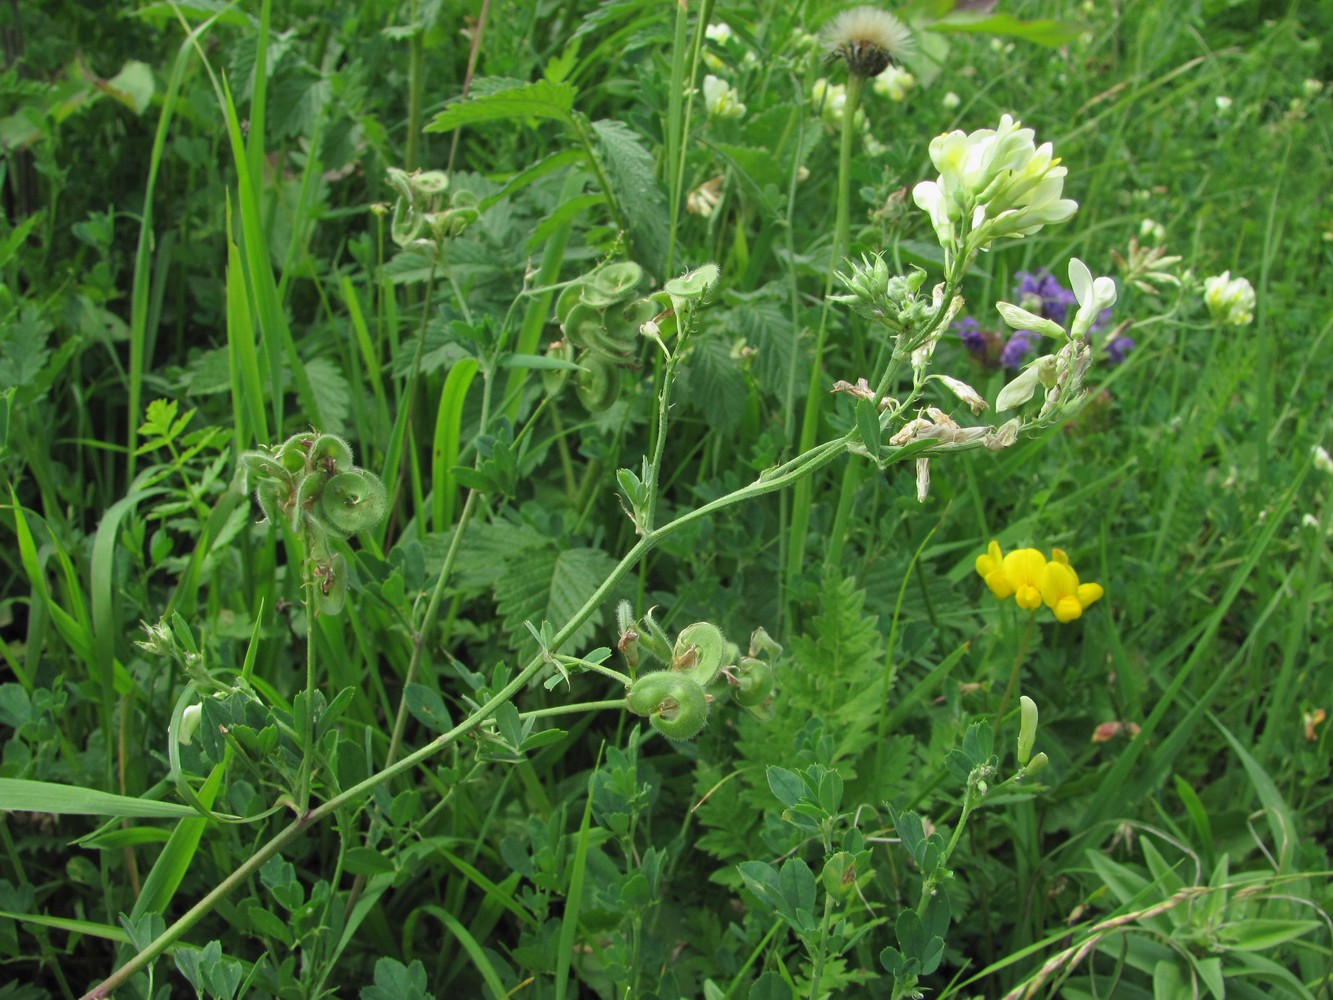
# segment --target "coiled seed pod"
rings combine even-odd
[[[617,362],[606,356],[586,351],[578,360],[583,370],[579,372],[576,381],[579,398],[585,407],[591,412],[601,412],[610,407],[619,396],[622,378],[620,368]]]
[[[672,740],[688,740],[697,735],[705,726],[708,713],[708,702],[703,688],[689,677],[670,671],[656,671],[640,677],[630,689],[626,699],[629,709],[636,714],[647,717],[651,726]]]
[[[381,520],[387,509],[387,493],[379,478],[362,469],[354,469],[329,478],[319,496],[315,512],[320,521],[336,534],[347,536],[374,526]]]
[[[332,434],[321,434],[312,443],[309,450],[309,460],[312,468],[319,469],[331,475],[349,471],[352,467],[353,457],[351,447],[344,439]]]
[[[745,657],[741,662],[737,676],[738,684],[734,691],[735,700],[740,705],[747,708],[754,708],[763,704],[772,694],[774,687],[774,675],[772,667],[765,661]]]
[[[672,669],[689,677],[702,687],[706,686],[714,680],[723,665],[723,661],[728,645],[721,631],[710,622],[698,622],[687,626],[679,633],[673,648]]]

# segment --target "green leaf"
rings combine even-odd
[[[1085,29],[1077,24],[1049,19],[1025,21],[1008,14],[977,15],[968,13],[956,13],[929,26],[932,31],[986,34],[1009,36],[1051,48],[1056,48],[1077,38]]]
[[[1218,930],[1218,938],[1234,950],[1258,952],[1266,951],[1306,935],[1324,926],[1318,921],[1262,918],[1240,920],[1226,925]]]
[[[147,64],[134,60],[128,60],[117,75],[105,83],[103,91],[113,98],[131,109],[137,114],[143,114],[151,101],[155,88],[152,70]]]
[[[552,546],[525,551],[508,565],[495,587],[495,596],[505,629],[517,651],[526,657],[536,652],[536,644],[523,625],[524,621],[549,621],[560,627],[571,619],[614,568],[615,563],[606,553],[598,549],[582,548],[559,550]],[[568,648],[577,648],[596,635],[602,618],[598,611],[574,631],[567,642]]]
[[[325,433],[340,434],[345,431],[347,418],[350,411],[350,386],[340,366],[330,359],[322,357],[305,362],[304,367],[310,390],[318,405],[322,423],[319,429]]]
[[[196,811],[183,805],[124,796],[80,787],[49,782],[20,779],[0,778],[0,799],[6,810],[58,814],[96,815],[143,818],[153,817],[174,818],[197,817]]]
[[[572,120],[572,109],[576,91],[573,85],[542,80],[463,99],[449,105],[425,127],[424,132],[448,132],[463,126],[492,121],[537,119],[554,120],[569,124]]]
[[[770,766],[765,770],[769,786],[775,796],[787,807],[794,806],[804,798],[806,794],[805,782],[793,771],[777,766]]]
[[[859,435],[872,460],[878,460],[881,444],[882,434],[878,411],[872,399],[857,398],[855,409],[855,415]]]
[[[629,228],[639,261],[646,269],[663,277],[669,232],[669,221],[666,206],[666,196],[657,179],[657,166],[651,153],[646,149],[632,128],[620,121],[600,120],[591,125],[599,140],[598,156],[603,165],[615,199]]]

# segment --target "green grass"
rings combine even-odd
[[[1329,995],[1329,677],[1333,476],[1313,449],[1329,446],[1332,121],[1328,4],[1005,4],[1017,22],[930,26],[925,3],[899,11],[916,25],[915,86],[901,102],[866,88],[842,158],[842,119],[810,102],[816,80],[847,81],[812,39],[839,6],[644,4],[265,0],[262,5],[125,5],[124,17],[93,17],[77,3],[21,11],[23,48],[2,86],[17,115],[0,120],[0,654],[0,995],[78,997],[127,964],[117,995],[754,997],[907,995],[914,974],[894,956],[932,956],[916,987],[944,996],[1125,997]],[[955,288],[981,329],[1008,336],[993,303],[1015,300],[1019,272],[1049,271],[1065,285],[1071,256],[1119,284],[1112,318],[1136,344],[1120,365],[1097,357],[1082,410],[1003,449],[933,454],[928,499],[918,502],[914,458],[887,440],[924,405],[991,427],[1011,415],[973,414],[937,382],[877,436],[874,405],[829,389],[886,371],[894,343],[877,321],[826,297],[852,263],[880,253],[891,275],[925,268],[924,296],[946,278],[944,255],[911,187],[936,176],[928,146],[943,131],[991,128],[1008,112],[1055,147],[1077,215],[975,256]],[[350,538],[318,535],[321,481],[278,525],[263,522],[239,456],[314,430],[338,435],[389,490],[388,515]],[[702,733],[675,743],[623,708],[626,682],[701,620],[725,631],[734,678],[774,674],[773,701],[744,710],[721,686]],[[1068,625],[994,600],[973,567],[989,543],[1060,550],[1106,594]],[[930,364],[993,400],[1015,373],[982,363],[948,330]],[[1226,326],[1204,306],[1204,278],[1227,271],[1255,287],[1253,322]],[[1036,701],[1047,769],[1014,782],[1018,694]],[[1131,237],[1182,258],[1155,294],[1124,280]],[[710,72],[738,89],[743,117],[709,117],[701,83]],[[152,101],[99,86],[135,61],[152,69]],[[665,283],[711,262],[720,278],[703,300]],[[443,191],[413,180],[400,198],[391,169],[449,170]],[[349,589],[341,613],[313,613],[322,575]],[[641,266],[634,286],[607,291],[602,264]],[[203,723],[188,745],[177,740],[185,708],[203,703]],[[558,320],[592,314],[564,354]],[[906,361],[886,393],[905,400],[915,391]],[[628,624],[639,634],[637,668],[617,650]],[[716,177],[714,211],[694,211]],[[652,316],[662,344],[636,332]]]

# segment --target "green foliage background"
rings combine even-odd
[[[837,144],[808,103],[813,79],[844,72],[803,43],[838,7],[739,3],[712,12],[737,38],[709,48],[748,107],[741,120],[674,119],[672,72],[683,57],[672,4],[506,0],[481,4],[387,0],[7,5],[0,250],[0,642],[0,777],[70,785],[163,804],[157,818],[0,799],[0,996],[80,995],[185,911],[291,819],[287,779],[299,765],[280,733],[300,718],[309,626],[322,675],[320,744],[324,798],[383,767],[402,700],[404,747],[422,746],[492,694],[540,646],[524,623],[563,625],[636,541],[615,491],[615,469],[639,469],[656,425],[656,349],[637,351],[614,406],[592,414],[523,365],[558,336],[551,290],[609,259],[636,259],[657,282],[711,260],[723,271],[677,388],[658,504],[663,521],[736,489],[794,453],[833,240]],[[1077,217],[980,258],[966,290],[969,313],[990,330],[1020,271],[1064,272],[1071,255],[1105,275],[1149,216],[1194,278],[1157,298],[1123,284],[1115,313],[1137,344],[1122,366],[1098,366],[1094,398],[1072,424],[1004,451],[935,459],[929,501],[918,504],[911,473],[825,468],[806,491],[768,496],[693,523],[659,545],[561,652],[615,646],[614,602],[655,613],[669,633],[706,619],[742,645],[762,625],[784,646],[772,719],[719,709],[697,741],[673,745],[619,710],[519,717],[624,693],[594,670],[526,690],[495,724],[290,841],[124,994],[228,996],[807,996],[808,950],[741,879],[743,861],[822,863],[819,839],[775,798],[768,768],[836,770],[843,787],[832,828],[865,836],[873,872],[851,912],[867,936],[830,960],[823,985],[837,996],[889,996],[879,956],[922,881],[896,839],[892,811],[914,810],[948,831],[962,791],[945,758],[975,720],[990,725],[1017,657],[1022,691],[1041,706],[1042,783],[999,793],[974,816],[952,860],[952,922],[942,968],[922,983],[941,995],[1178,996],[1192,983],[1240,997],[1329,995],[1329,789],[1330,581],[1333,476],[1313,464],[1312,448],[1330,443],[1330,4],[1129,0],[1114,4],[1002,4],[1006,14],[1072,26],[1056,46],[990,30],[931,30],[906,102],[866,97],[867,132],[886,148],[853,161],[851,249],[938,272],[938,248],[909,188],[930,175],[929,139],[1016,115],[1063,158]],[[346,437],[395,498],[390,518],[349,547],[354,588],[343,615],[306,620],[297,540],[264,524],[237,477],[237,454],[314,426]],[[1078,623],[1035,627],[988,595],[971,567],[989,541],[1061,549],[1108,593]],[[441,169],[482,211],[439,260],[390,240],[388,168]],[[275,713],[211,698],[204,722],[237,734],[181,748],[170,736],[193,689],[189,666],[134,645],[159,619],[182,622],[201,670],[249,680]],[[880,344],[863,320],[835,311],[818,386],[871,374]],[[1258,300],[1253,326],[1218,327],[1200,304],[1201,278],[1227,270],[1250,278]],[[462,532],[438,621],[421,636],[422,613],[467,500],[454,465],[493,477]],[[992,399],[1005,380],[946,337],[938,363]],[[532,114],[486,121],[485,95],[546,76]],[[242,824],[174,817],[176,774],[201,806],[254,820]],[[685,194],[720,175],[722,202],[709,219],[685,212]],[[850,399],[823,402],[819,441],[853,426]],[[803,561],[780,541],[798,510],[811,525]],[[952,5],[920,3],[910,10],[924,25]],[[1013,745],[1013,718],[1000,724],[997,754]],[[1088,941],[1088,956],[1043,966]]]

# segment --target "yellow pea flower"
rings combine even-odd
[[[1042,603],[1042,594],[1041,590],[1043,575],[1048,564],[1046,558],[1039,550],[1029,548],[1016,550],[1003,557],[1003,570],[1014,592],[1015,601],[1021,609],[1032,611],[1040,607]]]
[[[987,585],[996,598],[1003,600],[1014,594],[1014,589],[1003,570],[1003,554],[998,541],[992,540],[989,544],[987,553],[977,557],[975,564],[976,571],[985,581]]]

